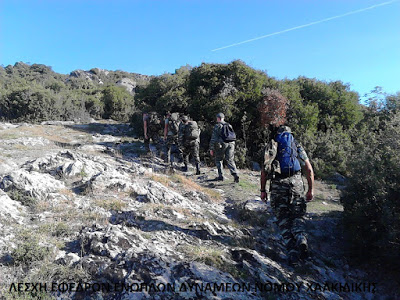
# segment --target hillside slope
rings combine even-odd
[[[342,208],[339,202],[339,182],[317,182],[315,202],[309,204],[307,222],[311,248],[311,258],[296,268],[290,267],[270,210],[258,197],[258,172],[242,170],[240,183],[235,185],[230,177],[223,183],[210,181],[215,177],[215,170],[204,167],[200,177],[178,171],[172,174],[160,158],[145,154],[142,142],[129,137],[130,129],[128,124],[107,123],[75,124],[71,122],[50,122],[40,125],[0,123],[0,228],[0,295],[7,299],[41,298],[46,299],[245,299],[374,299],[378,293],[383,297],[392,295],[391,284],[378,285],[376,276],[350,266],[344,255],[345,249],[340,221]],[[22,282],[31,284],[18,286]]]

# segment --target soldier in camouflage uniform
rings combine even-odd
[[[184,165],[183,171],[186,172],[188,171],[189,157],[191,153],[195,161],[196,169],[196,175],[200,175],[200,160],[199,156],[200,134],[200,129],[198,129],[198,137],[195,139],[189,139],[187,135],[189,134],[188,130],[186,130],[189,125],[189,118],[186,116],[182,116],[182,125],[179,129],[179,145],[183,153]],[[196,125],[197,127],[197,122]]]
[[[277,225],[279,226],[283,239],[288,251],[289,263],[294,265],[298,263],[299,259],[305,259],[308,255],[308,248],[307,237],[305,233],[305,224],[306,200],[311,201],[313,197],[314,173],[307,155],[302,146],[294,140],[297,150],[297,158],[302,168],[305,168],[308,185],[308,190],[304,198],[304,187],[302,179],[301,170],[288,175],[281,173],[279,160],[277,160],[278,144],[275,140],[271,140],[265,148],[262,164],[263,168],[261,172],[261,199],[265,201],[267,197],[266,190],[266,181],[270,178],[270,188],[271,204],[277,219]],[[286,126],[280,126],[279,128],[275,128],[273,136],[283,132],[290,132],[290,128]]]
[[[237,169],[235,163],[234,159],[235,143],[234,141],[230,142],[223,142],[221,135],[223,124],[225,124],[224,117],[223,113],[216,114],[217,122],[213,129],[209,147],[211,156],[214,156],[215,151],[215,161],[218,171],[218,177],[215,179],[219,181],[224,181],[223,172],[223,160],[226,159],[228,167],[236,183],[240,182],[239,181],[239,177]]]
[[[155,145],[157,150],[159,150],[160,132],[161,127],[158,118],[157,114],[154,112],[149,112],[151,113],[144,112],[143,114],[144,136],[144,143],[147,151],[150,152],[150,138]]]
[[[178,113],[172,114],[168,111],[164,123],[164,141],[166,144],[166,155],[165,162],[170,163],[173,168],[174,157],[175,153],[182,160],[182,152],[178,145],[178,135],[181,124],[179,121]]]

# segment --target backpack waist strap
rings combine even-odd
[[[284,174],[275,173],[275,178],[278,179],[283,179],[288,178],[295,175],[300,174],[301,174],[301,170],[295,172],[294,173]]]

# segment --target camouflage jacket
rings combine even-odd
[[[186,126],[182,121],[179,125],[178,136],[178,142],[179,146],[184,146],[184,145],[186,141],[185,136],[185,126]]]
[[[209,149],[212,150],[218,149],[218,148],[217,144],[221,144],[225,142],[222,139],[221,135],[223,124],[225,124],[225,122],[220,122],[216,124],[213,129],[211,138],[209,146]]]
[[[179,131],[181,126],[181,122],[175,121],[177,123],[178,127],[178,130],[175,134],[174,131],[172,128],[173,124],[174,121],[169,118],[165,118],[164,123],[166,126],[167,124],[167,135],[170,136],[178,137]]]

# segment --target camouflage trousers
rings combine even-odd
[[[307,247],[307,237],[305,233],[305,223],[306,203],[304,195],[304,186],[300,173],[287,178],[275,178],[271,180],[271,205],[277,219],[277,224],[279,228],[285,244],[289,253],[288,254],[293,254],[298,256],[300,252],[300,245]]]
[[[159,151],[160,145],[160,137],[158,133],[157,132],[153,132],[149,131],[147,133],[147,140],[145,137],[144,141],[145,147],[148,152],[150,152],[150,138],[158,151]]]
[[[199,141],[195,140],[184,144],[183,149],[183,157],[185,165],[186,167],[189,163],[189,159],[191,153],[195,161],[196,165],[200,163],[199,150]]]
[[[182,160],[182,152],[179,147],[178,144],[178,137],[176,136],[167,136],[167,140],[165,146],[165,154],[166,152],[165,162],[173,164],[174,160],[174,154],[178,156],[178,158]]]
[[[234,159],[235,146],[235,142],[232,142],[228,143],[221,143],[217,144],[221,147],[216,147],[215,152],[215,161],[218,171],[218,175],[223,178],[223,160],[225,159],[227,163],[227,165],[230,171],[231,175],[235,176],[239,174],[238,173]]]

